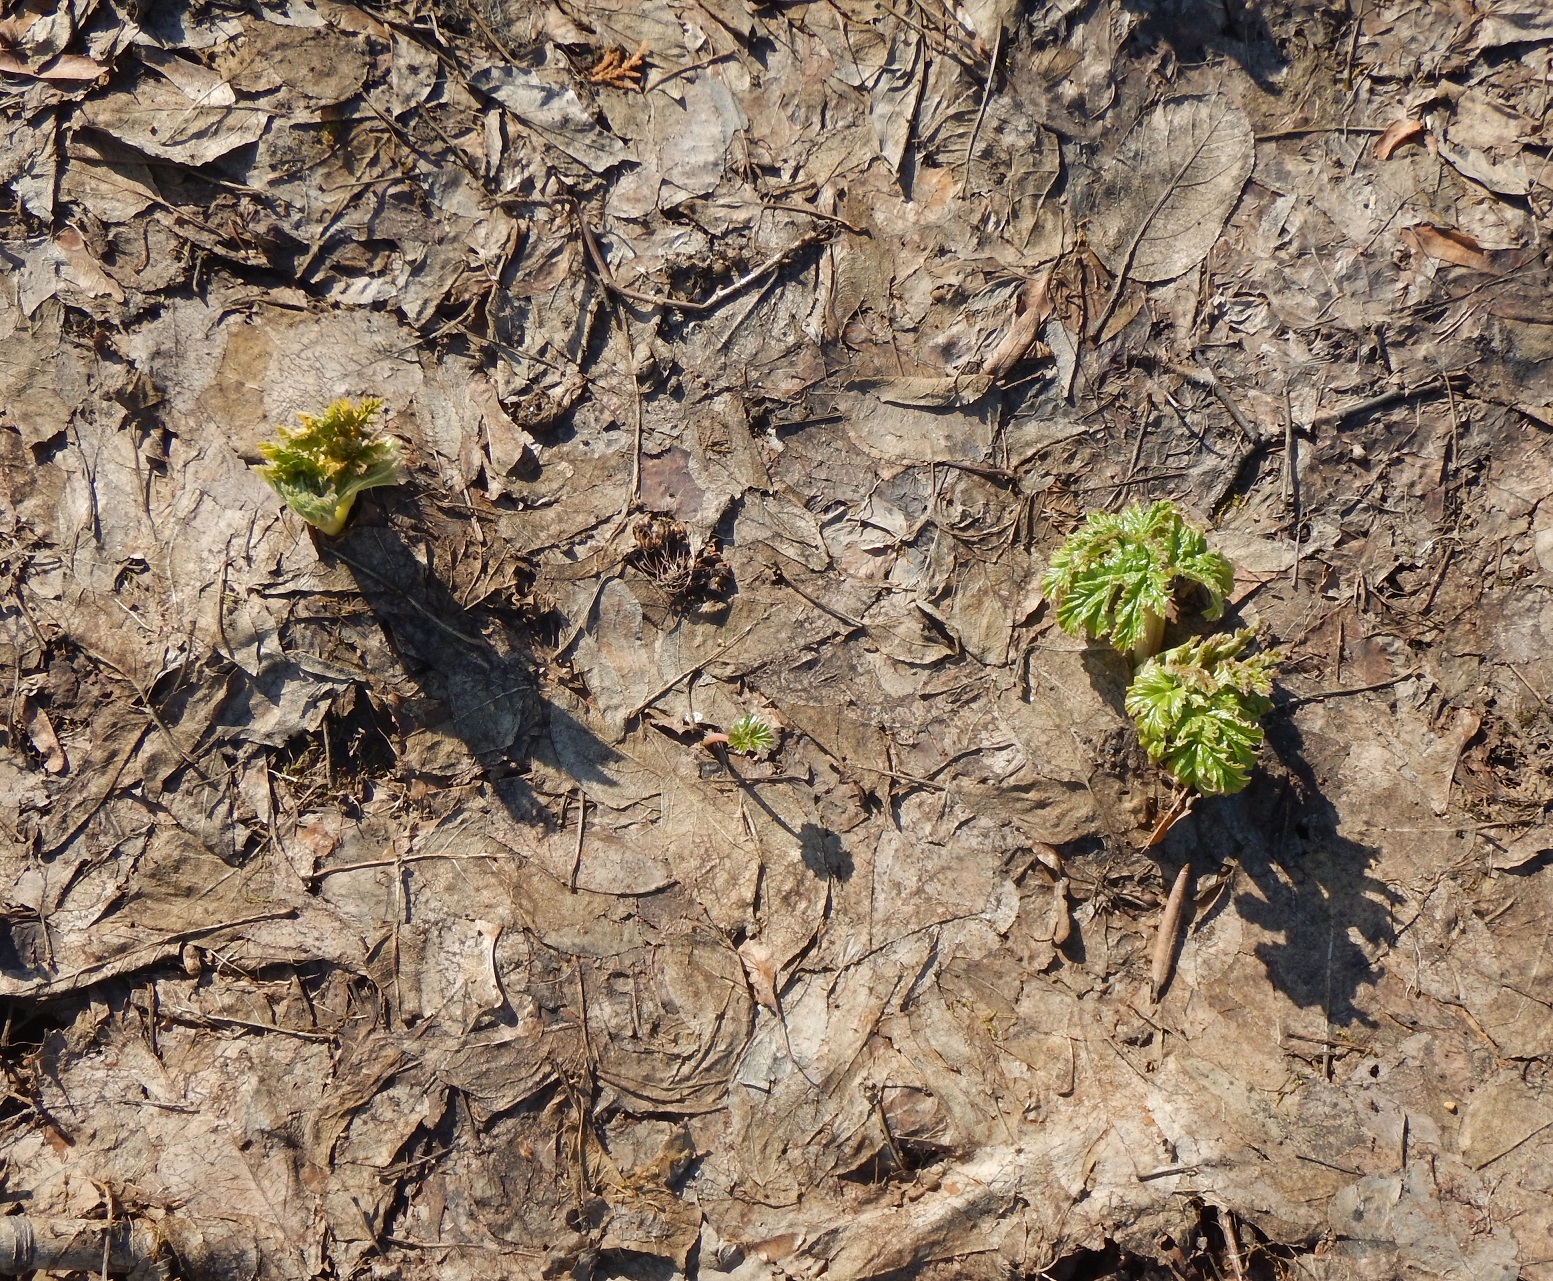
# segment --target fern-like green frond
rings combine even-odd
[[[1203,532],[1185,521],[1173,503],[1164,501],[1147,506],[1137,504],[1118,514],[1096,511],[1058,547],[1041,582],[1043,593],[1053,603],[1059,625],[1070,634],[1086,633],[1125,653],[1156,646],[1163,621],[1171,614],[1178,583],[1187,582],[1201,586],[1209,596],[1205,617],[1215,620],[1222,614],[1224,599],[1233,584],[1233,569],[1225,558],[1209,550]]]
[[[773,748],[775,741],[774,731],[768,723],[754,714],[746,714],[733,723],[727,731],[728,747],[734,751],[748,756]]]
[[[1173,648],[1152,658],[1139,670],[1126,696],[1126,708],[1138,727],[1140,739],[1151,760],[1163,766],[1177,782],[1202,794],[1228,794],[1247,786],[1264,736],[1259,720],[1270,708],[1271,679],[1279,659],[1273,651],[1244,658],[1238,657],[1254,636],[1248,629],[1229,636],[1215,636]]]
[[[331,403],[322,415],[299,414],[300,428],[277,428],[277,441],[259,444],[259,450],[268,461],[254,469],[300,518],[329,535],[340,533],[356,495],[365,489],[397,483],[403,478],[397,441],[374,430],[372,424],[383,402],[370,396],[357,403],[342,399]]]

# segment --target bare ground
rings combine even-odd
[[[1553,1278],[1549,799],[1553,799],[1553,323],[1548,287],[1553,12],[1537,1],[902,0],[240,5],[39,0],[2,20],[0,670],[9,689],[0,762],[5,1227],[95,1242],[108,1223],[151,1227],[100,1264],[128,1272],[156,1241],[185,1277],[1443,1277]],[[1239,796],[1203,802],[1146,850],[1169,796],[1120,711],[1124,665],[1058,632],[1036,586],[1046,555],[1087,510],[1166,496],[1192,511],[1239,570],[1230,614],[1285,655],[1260,773]],[[409,483],[366,495],[340,539],[313,536],[250,471],[257,444],[301,409],[380,395],[412,464]],[[1186,864],[1192,889],[1172,978],[1156,1002],[1150,968],[1165,892]],[[769,754],[733,760],[699,740],[750,711],[779,729]]]

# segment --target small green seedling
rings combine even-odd
[[[1233,568],[1225,558],[1209,550],[1203,532],[1186,521],[1173,503],[1164,500],[1148,506],[1136,504],[1119,513],[1091,512],[1054,554],[1040,586],[1054,606],[1059,625],[1073,636],[1083,631],[1141,662],[1159,650],[1166,620],[1175,618],[1178,587],[1185,582],[1205,589],[1209,599],[1203,615],[1210,621],[1221,617],[1225,596],[1233,586]]]
[[[397,483],[403,479],[397,441],[374,430],[372,424],[383,402],[370,396],[357,403],[342,399],[334,402],[320,415],[299,414],[301,428],[277,428],[278,441],[259,444],[259,450],[269,462],[254,469],[299,517],[330,537],[341,532],[356,495],[365,489]]]
[[[764,720],[753,714],[746,714],[733,723],[728,730],[728,744],[731,750],[747,755],[754,755],[771,749],[776,741],[772,727]]]
[[[729,750],[745,755],[753,756],[771,749],[776,742],[773,728],[767,721],[753,714],[745,714],[733,723],[725,733],[707,733],[702,740],[702,746],[709,747],[719,744],[726,745]]]
[[[1151,760],[1160,765],[1183,787],[1205,795],[1236,793],[1248,784],[1264,735],[1259,720],[1269,710],[1272,675],[1279,657],[1272,651],[1239,658],[1254,634],[1247,628],[1229,636],[1214,636],[1181,645],[1151,658],[1139,670],[1126,695],[1125,706],[1137,725],[1140,739]]]

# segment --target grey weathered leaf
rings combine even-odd
[[[1147,282],[1170,280],[1200,263],[1218,237],[1254,165],[1254,138],[1247,117],[1229,97],[1219,95],[1169,100],[1131,130],[1091,193],[1090,241],[1111,272]]]
[[[628,158],[629,153],[621,141],[605,131],[594,120],[566,80],[547,78],[543,72],[508,66],[492,66],[477,72],[468,79],[471,88],[486,94],[513,112],[525,126],[533,130],[542,140],[595,172],[601,172]]]
[[[84,122],[147,155],[194,166],[203,165],[261,138],[271,116],[256,105],[216,106],[195,101],[169,82],[142,76],[131,89],[114,92],[82,104]]]

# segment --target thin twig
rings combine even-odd
[[[578,880],[584,847],[586,824],[586,814],[587,798],[580,788],[576,790],[579,801],[576,839],[572,866],[568,884],[569,893],[576,894],[578,889]]]
[[[1192,366],[1170,362],[1169,368],[1201,386],[1209,388],[1219,400],[1253,449],[1261,448],[1265,443],[1262,433],[1247,419],[1222,382],[1212,370],[1200,361],[1194,359]]]
[[[1434,394],[1445,389],[1449,375],[1442,375],[1428,379],[1414,387],[1397,389],[1372,397],[1317,413],[1311,421],[1311,429],[1334,425],[1350,417],[1388,407],[1419,396]]]
[[[633,720],[661,697],[682,681],[697,674],[742,642],[758,626],[765,622],[763,618],[746,626],[739,634],[723,644],[709,656],[683,671],[657,688],[627,714],[626,721]]]
[[[1332,125],[1321,125],[1293,128],[1254,135],[1256,141],[1260,142],[1330,133],[1373,135],[1384,134],[1386,127],[1379,126]]]
[[[214,786],[215,782],[188,753],[178,741],[152,701],[148,689],[127,671],[111,660],[76,640],[78,647],[92,659],[115,672],[131,686],[143,704],[146,711],[177,754],[194,773],[207,784]]]
[[[1394,677],[1368,685],[1321,691],[1296,697],[1283,706],[1290,709],[1331,698],[1359,694],[1388,688],[1407,680],[1419,674],[1422,669],[1415,666]]]
[[[974,150],[989,104],[997,71],[1005,30],[1001,20],[991,57],[977,115],[966,147],[960,193],[960,198],[964,199],[969,182]]]
[[[1225,1249],[1234,1281],[1245,1281],[1245,1275],[1240,1248],[1234,1226],[1234,1217],[1232,1212],[1221,1206],[1216,1208],[1216,1214],[1219,1226],[1224,1239]]]
[[[679,76],[685,75],[737,56],[733,51],[712,55],[694,63],[668,70],[646,85],[642,90],[644,96]]]
[[[637,290],[621,285],[615,278],[578,203],[573,202],[572,208],[578,223],[587,254],[597,274],[608,289],[619,296],[646,305],[668,307],[691,313],[704,313],[712,310],[781,267],[797,252],[824,239],[820,233],[811,231],[801,236],[789,247],[773,255],[756,268],[702,300],[691,300]]]
[[[1183,161],[1146,216],[1141,220],[1121,260],[1109,295],[1100,315],[1090,328],[1088,336],[1091,343],[1098,342],[1119,302],[1139,246],[1168,201],[1177,193],[1187,172],[1197,161],[1206,142],[1206,137]]]
[[[1286,379],[1284,389],[1285,496],[1290,506],[1294,533],[1294,551],[1291,568],[1291,588],[1298,589],[1301,555],[1302,512],[1298,468],[1298,445],[1292,417],[1292,404],[1288,384]]]
[[[421,604],[401,588],[366,565],[346,553],[337,546],[330,546],[329,551],[354,569],[367,575],[381,586],[397,595],[440,630],[484,653],[489,647],[479,638],[473,637],[453,627],[426,607]]]

